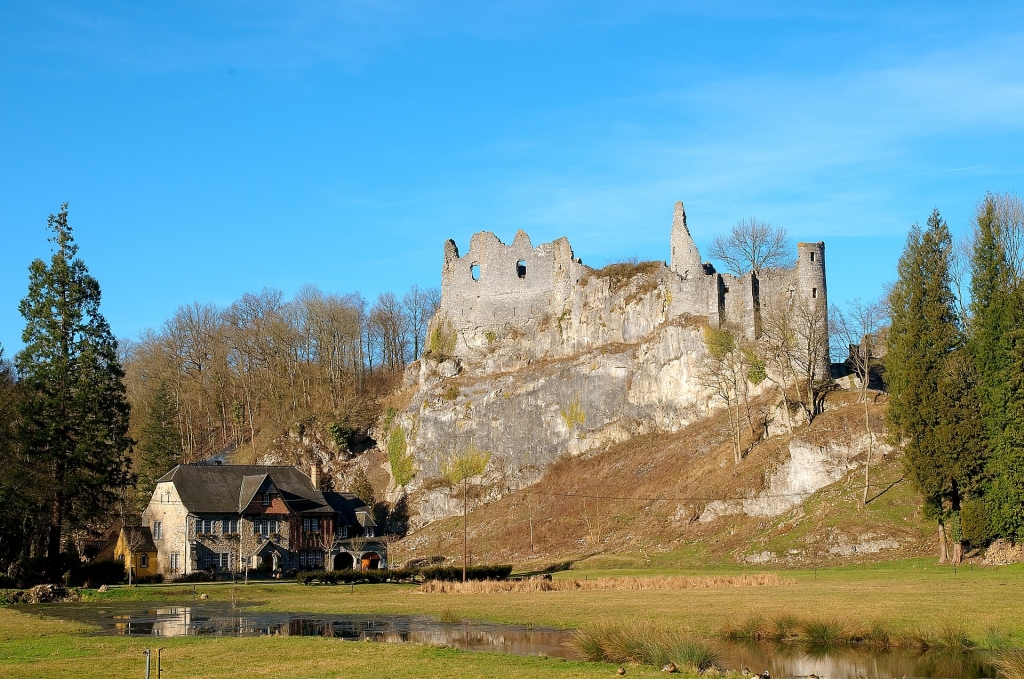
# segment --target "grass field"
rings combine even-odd
[[[785,584],[756,587],[619,591],[601,590],[467,594],[425,594],[410,585],[373,585],[308,587],[293,584],[199,585],[195,591],[208,594],[211,602],[236,602],[267,610],[299,612],[456,614],[459,618],[567,627],[610,621],[643,621],[711,636],[754,616],[769,618],[787,615],[859,625],[883,622],[895,629],[929,629],[952,623],[961,626],[979,646],[1024,645],[1024,566],[953,571],[925,559],[883,564],[781,572]],[[463,652],[412,645],[358,644],[330,639],[289,637],[281,638],[162,638],[169,676],[413,677],[614,676],[614,666]],[[152,639],[87,636],[83,627],[0,608],[0,675],[7,677],[50,676],[139,676],[141,650],[154,644]],[[186,603],[192,600],[193,587],[172,585],[115,589],[86,596],[91,601],[143,601],[157,603]],[[557,579],[657,575],[709,575],[755,571],[721,568],[704,570],[570,570],[556,574]],[[630,668],[630,676],[650,676],[650,668]]]

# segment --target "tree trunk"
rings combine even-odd
[[[865,508],[868,501],[869,485],[869,473],[873,444],[873,436],[870,427],[870,422],[868,404],[865,397],[864,402],[865,425],[868,438],[868,445],[867,458],[865,466],[864,479],[864,485],[862,501],[862,509]]]
[[[953,542],[953,550],[952,561],[953,565],[960,565],[963,560],[963,542]]]
[[[462,581],[465,583],[467,579],[468,542],[468,478],[463,478],[464,490],[464,510],[463,515],[464,533],[463,556]]]
[[[939,564],[945,564],[949,562],[944,523],[940,521],[938,525],[939,553]]]
[[[52,583],[57,583],[62,575],[60,554],[61,548],[61,539],[63,519],[63,499],[62,494],[59,490],[54,496],[47,542],[47,577]],[[63,485],[63,479],[59,479],[58,483]]]

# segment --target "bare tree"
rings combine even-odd
[[[141,526],[137,526],[123,525],[122,530],[124,541],[123,543],[126,554],[128,577],[128,585],[131,586],[133,581],[133,573],[135,565],[134,560],[134,555],[141,550],[148,541],[145,535],[144,530]]]
[[[715,235],[709,252],[710,257],[723,263],[728,270],[738,276],[742,276],[751,271],[758,273],[764,269],[788,267],[792,265],[792,246],[786,229],[752,217],[735,224],[727,235]]]
[[[727,330],[705,326],[703,338],[710,357],[703,362],[699,374],[700,383],[726,406],[729,428],[730,440],[734,455],[734,464],[739,464],[742,460],[740,413],[741,390],[745,387],[740,383],[744,381],[740,352],[733,334]]]
[[[397,373],[405,367],[409,348],[409,324],[402,305],[397,296],[391,292],[386,292],[379,295],[377,300],[370,312],[368,328],[373,349],[379,354],[381,365],[392,373]]]
[[[421,289],[414,284],[402,299],[402,305],[407,321],[413,345],[412,360],[417,360],[425,349],[426,335],[428,323],[436,311],[440,300],[440,291],[436,288]]]
[[[884,305],[878,301],[863,302],[859,298],[847,303],[845,312],[836,306],[832,309],[830,323],[830,333],[835,343],[845,345],[853,371],[860,383],[858,391],[858,401],[863,403],[865,429],[868,439],[868,448],[864,474],[864,484],[861,507],[865,507],[868,501],[869,473],[873,448],[873,434],[870,421],[868,391],[873,367],[876,363],[879,350],[884,340],[882,332],[887,319]]]
[[[329,526],[321,520],[320,531],[317,537],[317,546],[324,552],[325,564],[325,570],[329,571],[333,571],[334,558],[335,554],[341,550],[346,542],[346,538],[343,538],[336,521],[332,521]]]

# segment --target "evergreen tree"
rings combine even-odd
[[[1024,303],[1019,276],[1007,252],[1007,245],[1020,234],[1010,233],[1010,225],[1004,224],[996,198],[989,193],[978,210],[972,256],[972,334],[971,349],[978,376],[978,395],[987,438],[991,483],[986,493],[992,527],[997,535],[1024,540],[1024,402],[1024,332],[1021,328],[1024,317]]]
[[[37,534],[36,517],[38,512],[30,484],[26,482],[24,461],[16,441],[17,407],[17,388],[11,364],[5,360],[3,350],[0,346],[0,508],[0,574],[7,574],[17,570],[12,568],[29,557],[32,543]]]
[[[948,519],[953,526],[959,525],[959,511],[964,494],[976,490],[984,455],[972,365],[965,350],[965,339],[958,321],[950,274],[952,240],[947,226],[936,209],[923,232],[917,224],[912,228],[898,266],[898,279],[890,295],[892,321],[887,340],[887,376],[891,390],[887,418],[891,435],[904,445],[906,470],[924,496],[927,512],[939,521],[940,553],[945,558],[945,524]],[[954,529],[955,560],[959,560],[961,538]]]
[[[183,456],[178,421],[178,410],[170,390],[162,381],[154,394],[142,425],[136,450],[136,473],[139,479],[136,485],[137,503],[144,508],[151,498],[157,479],[182,461]]]
[[[77,250],[67,218],[67,203],[57,215],[50,215],[48,223],[55,249],[49,265],[39,259],[30,264],[29,290],[18,309],[27,323],[22,336],[25,347],[15,358],[19,376],[20,443],[31,463],[34,485],[44,498],[47,508],[46,571],[51,581],[61,576],[61,546],[65,527],[77,528],[105,516],[129,480],[129,414],[115,340],[100,310],[100,286],[77,255]]]

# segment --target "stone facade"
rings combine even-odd
[[[292,569],[387,568],[387,553],[368,508],[353,495],[318,491],[308,477],[292,467],[244,465],[180,465],[159,479],[149,504],[142,515],[143,525],[150,530],[156,550],[156,571],[170,579],[198,571],[237,572],[258,568],[273,573]]]

